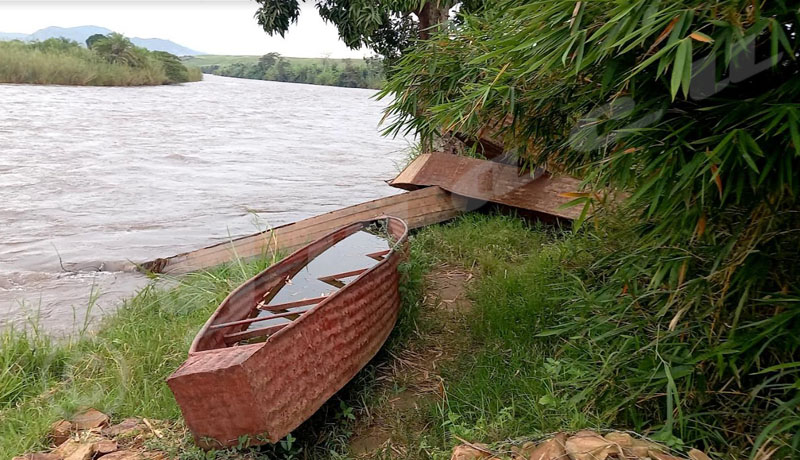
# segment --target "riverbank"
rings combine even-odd
[[[249,56],[205,55],[184,57],[182,61],[188,65],[199,67],[204,73],[230,77],[282,82],[369,89],[380,89],[385,81],[383,63],[379,58],[351,59],[309,58],[284,57],[274,52],[261,56]]]
[[[0,42],[0,83],[87,86],[147,86],[202,81],[202,73],[198,68],[181,64],[177,57],[164,52],[152,52],[130,45],[131,60],[115,59],[107,59],[93,50],[81,47],[77,42],[57,39],[52,39],[42,42],[27,43],[17,42]]]
[[[614,299],[594,297],[594,286],[604,283],[597,270],[606,255],[626,248],[624,233],[572,232],[536,225],[530,227],[514,217],[467,215],[452,223],[424,228],[412,237],[410,261],[403,267],[404,312],[384,350],[343,390],[283,443],[249,452],[252,458],[287,457],[301,453],[309,458],[371,457],[446,458],[459,438],[477,442],[534,437],[561,430],[574,431],[586,428],[626,428],[648,435],[679,451],[694,446],[723,458],[737,458],[749,451],[770,419],[762,405],[730,406],[740,395],[714,391],[699,399],[700,386],[687,369],[671,364],[686,328],[699,319],[689,317],[671,333],[653,311],[627,309]],[[174,458],[196,458],[197,453],[180,421],[180,413],[163,380],[182,362],[194,334],[228,291],[273,261],[239,262],[185,278],[174,289],[147,288],[105,321],[99,331],[60,345],[36,335],[4,334],[0,369],[9,369],[0,378],[4,424],[0,429],[0,455],[6,457],[45,447],[48,425],[85,407],[96,407],[118,421],[129,416],[164,420],[171,427],[157,443]],[[698,358],[715,354],[699,341],[691,343]],[[774,436],[770,444],[783,447],[789,438]],[[217,453],[215,458],[237,458],[238,452]],[[725,427],[736,423],[743,427],[735,433]]]

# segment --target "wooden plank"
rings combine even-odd
[[[336,279],[341,279],[359,275],[366,271],[368,269],[364,268],[365,269],[359,269],[351,271],[320,277],[318,278],[320,281],[324,281]]]
[[[225,335],[224,338],[226,345],[231,345],[240,341],[275,333],[284,327],[292,323],[286,323],[267,327],[228,334]]]
[[[516,166],[443,153],[422,154],[389,184],[404,189],[415,189],[419,187],[438,186],[453,193],[479,200],[497,203],[568,219],[577,219],[583,207],[577,206],[562,209],[563,205],[574,199],[563,194],[578,192],[580,184],[579,179],[563,176],[553,176],[541,170],[533,174],[523,173]]]
[[[303,314],[306,310],[302,311],[296,311],[292,312],[276,313],[271,315],[258,318],[256,319],[260,319],[263,318],[264,320],[273,319],[285,318],[295,316],[299,316]],[[246,321],[248,320],[244,320],[242,321]]]
[[[246,325],[254,323],[273,319],[289,317],[297,315],[298,316],[306,312],[304,311],[300,312],[294,311],[296,312],[289,312],[266,316],[256,317],[214,325],[210,326],[208,330],[215,330],[222,329],[235,326]]]
[[[329,296],[322,296],[320,297],[312,298],[272,305],[259,306],[258,309],[264,311],[279,311],[297,307],[315,304],[324,300]]]
[[[367,220],[384,215],[390,215],[404,219],[410,228],[417,228],[449,220],[466,210],[466,200],[437,187],[429,187],[423,189],[391,196],[344,208],[258,233],[182,254],[141,264],[143,269],[160,273],[181,274],[211,267],[240,258],[249,258],[280,251],[288,253],[293,251],[333,230],[354,222]]]

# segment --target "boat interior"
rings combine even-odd
[[[339,230],[297,252],[253,278],[232,292],[223,302],[196,339],[191,351],[199,351],[252,344],[264,341],[270,336],[293,322],[388,256],[395,242],[387,228],[387,218],[374,221],[354,224]]]

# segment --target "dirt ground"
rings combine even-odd
[[[426,325],[424,333],[418,328],[407,346],[378,370],[377,402],[359,420],[350,439],[350,454],[358,458],[382,458],[415,457],[407,448],[427,429],[425,414],[446,398],[445,390],[447,383],[440,375],[441,365],[455,358],[458,352],[463,349],[464,335],[460,333],[465,326],[465,315],[473,306],[466,294],[473,275],[466,271],[445,265],[436,267],[426,276],[423,303],[418,322]]]

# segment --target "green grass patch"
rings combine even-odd
[[[724,459],[752,456],[764,441],[780,455],[798,455],[798,383],[792,373],[797,369],[796,342],[797,307],[787,302],[781,310],[744,319],[739,333],[719,346],[707,338],[714,321],[706,307],[685,311],[679,321],[631,293],[613,277],[614,259],[637,256],[637,240],[622,226],[612,223],[575,233],[544,227],[529,227],[513,217],[468,215],[450,224],[424,229],[413,242],[432,258],[475,271],[477,279],[469,294],[475,306],[468,314],[464,352],[443,371],[447,393],[447,402],[431,409],[429,424],[435,428],[420,441],[446,450],[458,441],[453,436],[486,442],[539,435],[562,430],[622,428],[653,437],[678,450],[697,447]],[[735,375],[745,361],[751,367],[747,374]]]
[[[482,442],[605,425],[597,416],[559,393],[559,383],[584,370],[562,366],[558,359],[555,339],[539,336],[555,323],[564,302],[562,284],[570,280],[570,271],[590,261],[592,240],[585,236],[575,236],[557,229],[540,226],[531,227],[514,217],[474,215],[459,219],[455,223],[423,230],[415,241],[439,261],[474,271],[478,280],[469,294],[474,306],[467,316],[468,349],[443,370],[447,393],[447,403],[432,410],[436,421],[435,439],[429,443],[447,448],[454,443],[453,435]]]

